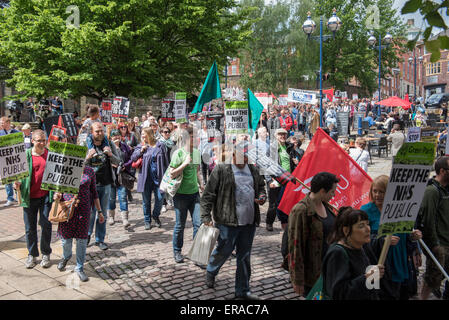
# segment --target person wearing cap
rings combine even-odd
[[[297,164],[294,160],[295,158],[294,145],[288,142],[287,143],[288,131],[282,128],[280,128],[275,131],[275,137],[270,145],[270,157],[285,170],[291,173],[295,169]],[[267,231],[273,231],[273,224],[277,214],[283,229],[287,225],[288,216],[277,209],[283,194],[284,187],[279,185],[279,183],[270,176],[265,176],[267,184],[269,204],[266,219],[266,227]]]
[[[24,141],[26,149],[28,149],[32,148],[32,144],[31,141],[32,137],[31,132],[31,126],[27,123],[22,127],[21,131],[23,132],[24,137]]]
[[[214,225],[220,230],[217,245],[211,255],[206,270],[206,284],[210,289],[215,287],[215,279],[220,269],[230,256],[235,248],[237,265],[235,281],[235,295],[236,299],[253,300],[259,300],[257,296],[251,294],[249,285],[251,272],[250,260],[252,245],[257,225],[260,221],[260,212],[259,205],[265,204],[266,194],[264,180],[255,166],[248,163],[248,159],[245,153],[248,147],[248,142],[242,140],[233,151],[232,164],[221,163],[217,164],[210,176],[200,202],[201,219],[204,224],[210,226]]]

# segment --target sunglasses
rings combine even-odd
[[[163,131],[163,133],[170,133],[170,131]]]
[[[120,129],[127,129],[127,127],[125,126],[121,126]]]

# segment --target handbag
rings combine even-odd
[[[132,175],[128,173],[125,171],[121,171],[118,176],[118,181],[120,185],[125,187],[126,189],[131,190],[134,188],[134,184],[137,179]]]
[[[142,165],[143,159],[144,158],[139,158],[138,160],[132,163],[132,168],[136,169],[140,169]]]
[[[79,203],[78,194],[71,199],[67,201],[63,201],[58,203],[57,209],[55,213],[55,207],[57,204],[56,200],[53,202],[49,216],[48,220],[53,223],[68,222],[72,217],[75,211],[75,210]]]
[[[195,236],[192,246],[187,256],[190,260],[200,264],[207,265],[209,261],[210,256],[214,248],[219,235],[219,229],[211,226],[207,226],[204,224],[202,224],[199,229]]]

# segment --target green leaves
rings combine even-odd
[[[428,51],[432,53],[432,55],[430,60],[433,64],[433,62],[436,62],[440,59],[441,55],[439,47],[440,49],[440,40],[438,39],[434,40],[425,42],[425,46]]]
[[[429,13],[425,16],[425,18],[430,25],[441,28],[447,28],[447,27],[443,19],[439,13],[438,11],[434,11]]]
[[[409,0],[403,7],[401,11],[402,14],[412,13],[417,11],[421,6],[422,4],[422,0]]]

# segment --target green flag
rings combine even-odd
[[[264,107],[260,102],[254,95],[248,87],[248,92],[249,116],[249,122],[248,120],[249,129],[252,135],[254,133],[257,127],[257,125],[259,121],[264,108]]]
[[[200,94],[192,112],[193,113],[197,113],[202,111],[202,108],[205,103],[209,102],[214,99],[220,98],[222,97],[221,92],[218,73],[216,62],[215,60],[208,74]]]

